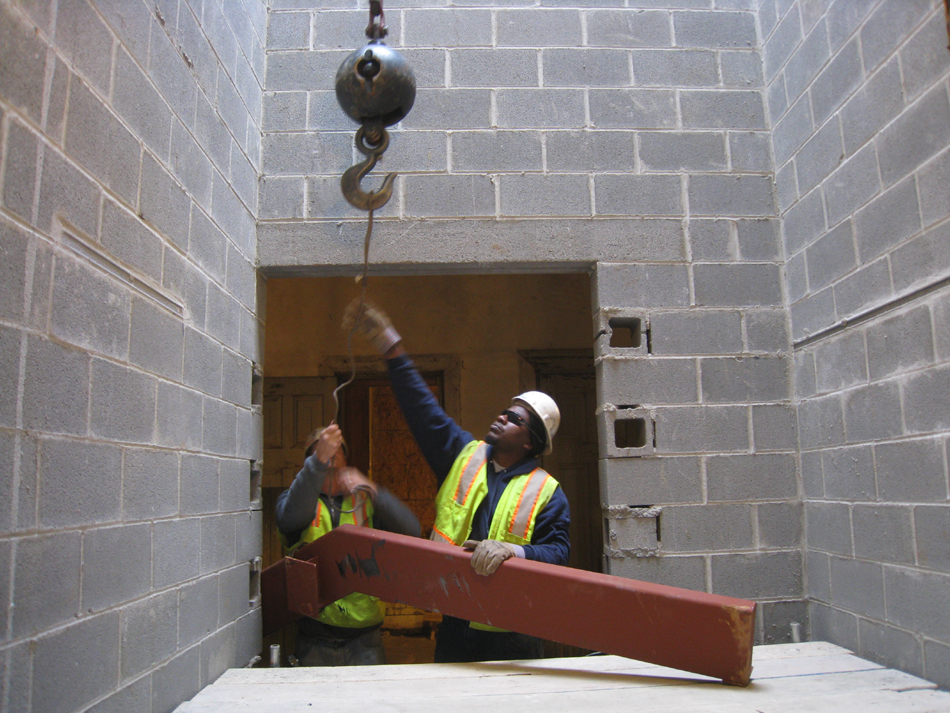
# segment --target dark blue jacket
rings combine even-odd
[[[424,456],[435,474],[440,488],[459,453],[474,437],[459,427],[443,410],[408,356],[399,356],[388,361],[391,384],[405,418]],[[530,545],[524,545],[525,558],[560,565],[567,564],[570,551],[569,526],[570,520],[569,505],[562,489],[558,487],[548,504],[537,515],[535,528]],[[470,537],[474,540],[486,539],[493,514],[505,488],[512,477],[529,472],[538,466],[537,458],[528,458],[497,474],[490,459],[487,467],[488,493],[476,512]]]

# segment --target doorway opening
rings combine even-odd
[[[366,297],[388,312],[407,349],[448,415],[477,438],[483,437],[493,419],[521,391],[537,389],[550,393],[559,404],[563,420],[551,453],[541,463],[561,484],[571,506],[571,566],[601,572],[603,556],[597,453],[590,280],[587,274],[528,275],[371,276]],[[282,557],[273,508],[279,493],[288,487],[301,466],[307,434],[337,418],[349,446],[348,462],[393,492],[417,514],[426,537],[434,521],[435,479],[411,436],[389,386],[385,362],[356,338],[350,346],[341,325],[345,306],[360,293],[350,278],[278,278],[268,280],[264,369],[264,462],[262,485],[264,516],[264,567]],[[390,663],[430,661],[438,615],[397,604],[387,604],[384,637]],[[265,643],[280,643],[283,651],[293,652],[293,632],[284,631]],[[355,363],[356,380],[341,391],[339,405],[331,397],[334,389],[349,378]],[[570,655],[557,647],[547,649],[550,655]]]

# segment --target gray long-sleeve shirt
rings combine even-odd
[[[318,499],[322,497],[329,506],[329,496],[320,493],[327,474],[327,464],[320,462],[314,454],[306,459],[304,466],[297,474],[290,487],[278,496],[276,507],[276,519],[278,528],[291,546],[298,541],[302,533],[313,520],[315,515]],[[421,536],[421,527],[417,517],[409,508],[386,488],[378,487],[378,493],[374,503],[373,525],[377,529],[417,537]],[[333,502],[339,512],[340,501]]]

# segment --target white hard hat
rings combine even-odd
[[[512,404],[520,404],[536,415],[543,424],[546,435],[546,443],[541,455],[546,455],[552,452],[553,444],[553,439],[558,429],[560,422],[560,414],[557,404],[549,395],[538,391],[529,391],[512,398]]]

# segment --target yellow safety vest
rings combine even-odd
[[[436,520],[430,539],[434,541],[460,545],[470,536],[475,513],[488,491],[486,471],[490,446],[482,441],[473,441],[462,450],[436,496]],[[491,521],[488,538],[523,546],[529,544],[535,528],[537,514],[546,506],[560,484],[540,467],[531,472],[513,477],[504,490]],[[502,632],[506,630],[471,621],[470,626],[477,629]]]
[[[328,625],[345,628],[364,628],[380,624],[385,618],[376,598],[356,591],[322,608],[316,619]],[[280,533],[280,540],[284,548],[285,556],[290,555],[304,545],[310,543],[331,531],[333,527],[329,507],[319,498],[314,519],[303,532],[298,542],[288,548],[284,535]],[[362,505],[353,512],[341,512],[339,525],[349,524],[372,527],[373,504],[369,499],[365,498]],[[355,509],[351,495],[343,499],[341,508],[345,511]]]

